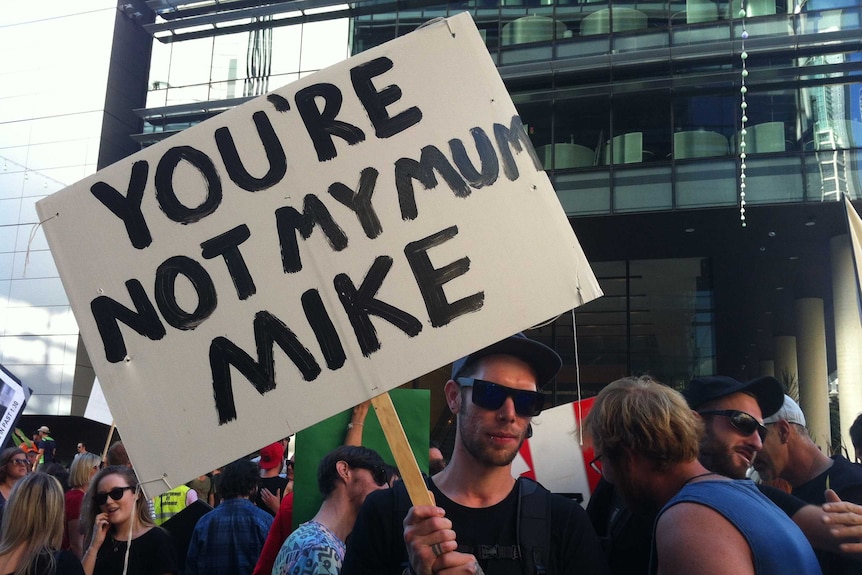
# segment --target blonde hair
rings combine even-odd
[[[99,467],[101,460],[99,456],[88,452],[77,455],[70,466],[68,482],[70,487],[74,488],[87,486],[90,482],[92,469]]]
[[[134,517],[141,525],[151,527],[155,526],[149,511],[147,500],[140,491],[137,478],[132,468],[121,465],[107,467],[99,471],[92,480],[82,503],[81,520],[86,529],[85,541],[90,541],[93,534],[95,519],[99,512],[99,507],[95,503],[95,498],[98,493],[99,484],[106,477],[110,475],[119,475],[125,479],[128,485],[133,488],[133,492],[136,498]],[[113,533],[113,524],[110,528]]]
[[[703,429],[702,422],[691,410],[680,393],[647,376],[625,378],[612,382],[599,393],[584,423],[586,433],[591,436],[596,453],[617,462],[626,449],[644,456],[654,462],[658,470],[665,470],[672,464],[697,459]]]
[[[36,561],[42,556],[40,565],[47,561],[48,572],[54,572],[55,562],[53,551],[59,549],[62,542],[65,515],[63,490],[57,479],[44,473],[38,472],[27,475],[16,483],[5,506],[2,523],[2,540],[0,540],[0,556],[8,555],[23,546],[24,550],[14,575],[27,575],[35,573]]]

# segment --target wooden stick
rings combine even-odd
[[[116,427],[113,420],[105,443],[105,445],[102,454],[101,459],[104,463],[106,460],[106,455],[109,448],[110,444],[112,438]]]
[[[386,392],[370,400],[393,455],[401,477],[404,482],[413,505],[435,505],[432,497],[428,490],[421,473],[389,394]]]

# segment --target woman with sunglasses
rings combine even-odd
[[[174,546],[169,534],[153,524],[147,502],[139,491],[137,477],[129,466],[112,466],[101,470],[93,479],[84,500],[81,520],[88,530],[84,539],[90,543],[82,558],[83,567],[86,575],[161,575],[179,573]]]
[[[74,555],[67,551],[58,551],[62,540],[64,512],[63,490],[55,478],[43,473],[33,473],[18,482],[10,495],[2,524],[3,537],[0,541],[0,573],[12,575],[83,575],[80,563]]]
[[[0,518],[2,518],[3,508],[11,493],[12,489],[17,482],[26,476],[29,470],[29,462],[24,451],[16,447],[11,447],[4,450],[0,456]]]

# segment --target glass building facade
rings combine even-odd
[[[196,9],[149,2],[160,13],[150,30],[165,43],[155,47],[144,130],[137,137],[144,144],[218,112],[220,100],[232,105],[257,94],[258,61],[266,62],[264,78],[274,86],[416,29],[429,20],[466,11],[472,15],[607,295],[532,332],[563,354],[567,364],[551,393],[556,404],[591,395],[614,378],[647,372],[677,387],[695,375],[722,373],[745,379],[776,370],[774,338],[795,332],[794,301],[810,297],[822,299],[827,319],[833,311],[829,240],[843,232],[838,200],[843,192],[859,199],[862,122],[858,76],[862,63],[858,49],[862,8],[851,0],[749,0],[743,13],[739,2],[704,0],[669,1],[473,0],[443,3],[374,1],[343,4],[292,2],[290,11],[261,3],[252,19],[226,5]],[[743,228],[739,218],[743,112],[746,117],[745,167],[747,226]],[[824,335],[828,373],[836,372],[835,332],[830,318]],[[741,108],[743,30],[746,37],[746,109]]]

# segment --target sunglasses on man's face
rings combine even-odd
[[[765,440],[768,430],[765,425],[760,422],[753,416],[745,412],[737,410],[710,410],[698,412],[702,415],[717,415],[727,417],[732,427],[744,436],[748,437],[756,432],[759,434],[761,441]]]
[[[521,416],[528,417],[539,415],[542,409],[545,400],[544,395],[536,391],[519,390],[510,388],[491,382],[479,379],[469,378],[457,378],[457,383],[462,386],[472,387],[472,402],[482,408],[494,411],[502,407],[507,398],[512,398],[516,413]]]
[[[94,501],[98,507],[106,504],[108,497],[115,501],[119,501],[123,496],[125,491],[135,489],[129,485],[124,487],[116,487],[107,492],[97,493],[94,498]]]

